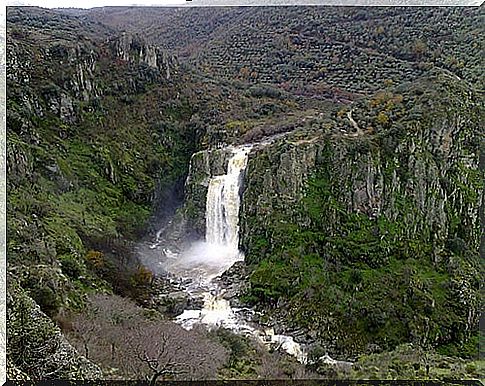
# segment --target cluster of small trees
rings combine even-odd
[[[144,379],[153,384],[158,380],[171,379],[215,379],[219,368],[226,362],[227,350],[219,344],[209,340],[204,332],[200,330],[187,331],[175,323],[166,321],[129,301],[118,296],[108,295],[97,295],[90,298],[87,310],[83,313],[72,318],[69,324],[64,326],[67,331],[67,335],[80,353],[101,366],[106,373],[111,373],[113,378],[134,379]]]
[[[102,368],[105,377],[115,379],[129,379],[144,380],[154,385],[158,380],[193,380],[225,378],[270,378],[274,379],[307,378],[319,376],[310,372],[293,358],[279,351],[269,352],[261,344],[223,329],[208,332],[204,327],[196,327],[189,331],[174,323],[163,319],[154,311],[141,308],[131,301],[116,295],[98,295],[90,296],[86,310],[80,314],[59,319],[58,322],[71,343],[79,353]]]

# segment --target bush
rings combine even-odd
[[[30,292],[30,294],[34,301],[40,306],[41,310],[49,316],[52,317],[58,313],[62,303],[62,301],[50,287],[46,286],[36,288]]]
[[[83,273],[85,269],[84,265],[72,255],[65,255],[59,257],[59,262],[60,260],[62,272],[68,276],[73,279],[78,279]]]
[[[103,253],[98,251],[91,250],[86,254],[86,259],[90,265],[91,266],[96,269],[98,269],[104,266],[105,265]]]
[[[266,85],[254,85],[256,86],[251,86],[248,91],[248,92],[250,96],[259,98],[266,97],[276,99],[280,99],[282,95],[282,91],[272,86]]]

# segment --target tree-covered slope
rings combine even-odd
[[[379,89],[384,81],[402,82],[416,79],[434,67],[448,69],[460,77],[483,87],[480,51],[483,41],[482,27],[483,7],[264,7],[180,8],[176,9],[116,7],[90,10],[85,15],[86,20],[95,21],[119,30],[142,32],[152,43],[171,50],[199,68],[225,79],[237,78],[244,82],[277,84],[296,92],[318,96],[338,94],[340,89],[359,94],[369,94]]]

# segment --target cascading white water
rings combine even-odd
[[[242,176],[247,164],[248,154],[251,149],[250,145],[233,149],[232,157],[228,160],[228,167],[226,175],[212,177],[210,180],[207,194],[206,207],[206,242],[211,244],[224,246],[229,248],[236,253],[238,252],[239,231],[238,220],[240,201],[240,192],[242,181]]]
[[[244,256],[239,250],[239,221],[240,193],[243,181],[243,177],[252,145],[231,148],[232,153],[228,163],[227,174],[210,177],[206,202],[206,229],[205,242],[196,242],[187,250],[170,260],[165,269],[179,277],[191,279],[191,284],[187,287],[187,291],[192,294],[202,295],[204,303],[203,308],[198,310],[190,309],[186,310],[180,315],[176,317],[176,321],[189,330],[196,324],[225,327],[237,333],[251,335],[263,343],[280,347],[303,363],[306,362],[306,355],[298,344],[289,336],[275,334],[271,329],[266,331],[246,321],[239,313],[242,309],[232,308],[228,300],[222,297],[221,288],[211,280],[230,268],[235,262],[244,260]]]
[[[236,262],[245,258],[238,248],[239,238],[239,228],[238,224],[241,188],[243,181],[243,174],[247,165],[248,155],[252,147],[251,145],[231,148],[231,156],[228,161],[227,174],[210,177],[206,202],[206,232],[205,241],[194,242],[190,247],[175,258],[170,260],[165,267],[168,272],[180,277],[192,278],[194,290],[210,287],[210,283],[213,278],[220,275]]]

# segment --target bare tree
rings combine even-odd
[[[210,340],[202,330],[187,331],[175,323],[147,316],[144,310],[124,298],[103,295],[92,298],[87,312],[76,317],[73,323],[75,333],[72,337],[77,344],[91,359],[106,369],[118,369],[118,374],[125,378],[145,379],[154,385],[158,379],[215,379],[218,369],[226,362],[228,354],[226,349],[221,345]]]
[[[138,361],[128,361],[128,364],[132,366],[132,371],[146,377],[150,384],[154,384],[160,378],[165,379],[172,378],[177,375],[185,373],[188,366],[186,363],[178,361],[176,357],[177,349],[172,344],[177,345],[179,338],[174,335],[170,335],[170,326],[152,323],[141,327],[133,328],[127,338],[128,350],[133,351]]]
[[[132,372],[149,380],[152,385],[159,379],[206,379],[215,378],[218,370],[227,359],[227,351],[220,345],[210,340],[199,332],[187,331],[178,325],[170,322],[148,322],[132,328],[125,336],[126,352],[132,354],[124,357],[129,359],[130,357],[138,359],[137,361],[128,360],[127,364],[131,367]]]
[[[132,302],[118,296],[108,295],[95,295],[89,298],[88,306],[83,313],[75,316],[72,321],[73,333],[71,337],[75,339],[78,349],[88,358],[102,364],[114,359],[118,337],[117,326],[129,324],[142,316],[142,310]]]
[[[81,345],[83,350],[78,350],[88,359],[90,359],[90,347],[94,342],[99,331],[100,326],[90,318],[82,315],[75,319],[72,323],[72,334],[75,334],[76,338]]]

